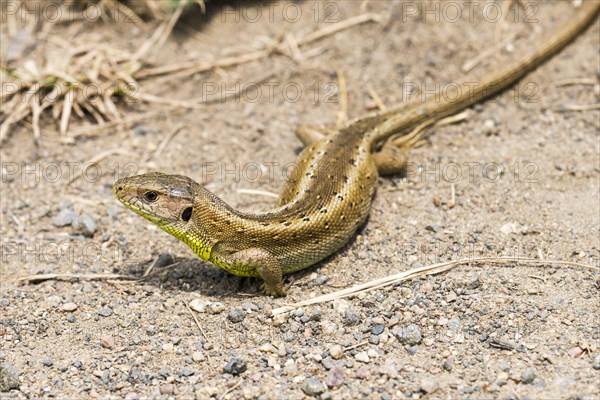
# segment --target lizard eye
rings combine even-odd
[[[144,194],[144,196],[145,200],[149,202],[153,202],[157,200],[158,198],[158,193],[154,191],[149,191]]]

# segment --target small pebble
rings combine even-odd
[[[455,292],[453,291],[451,291],[446,297],[446,302],[450,303],[455,301],[457,300],[457,296]]]
[[[334,310],[338,312],[339,314],[343,316],[346,310],[350,309],[350,305],[348,301],[343,299],[337,299],[333,301],[333,306]]]
[[[219,302],[209,302],[209,304],[207,306],[208,312],[211,314],[217,314],[223,312],[226,308],[224,304]]]
[[[72,210],[68,209],[63,209],[53,218],[51,222],[54,226],[58,227],[62,227],[66,226],[71,225],[73,221],[77,218],[77,214]]]
[[[330,369],[330,370],[327,377],[326,382],[327,387],[332,388],[338,387],[342,385],[344,382],[345,377],[344,376],[344,372],[342,368],[336,365]]]
[[[337,344],[333,344],[329,349],[329,353],[332,358],[337,360],[341,358],[344,352],[343,347]]]
[[[241,304],[241,307],[244,311],[249,312],[256,311],[258,310],[258,306],[255,304],[251,302],[246,301]]]
[[[432,377],[426,377],[428,378],[423,378],[420,383],[420,390],[426,393],[432,393],[436,391],[439,387],[438,381],[436,378]]]
[[[372,334],[369,338],[369,343],[375,345],[379,344],[380,340],[380,336],[378,335],[374,335]]]
[[[104,317],[108,317],[112,315],[113,313],[113,311],[111,309],[105,308],[98,311],[97,314]]]
[[[357,361],[365,363],[369,363],[370,359],[370,358],[366,352],[364,351],[357,353],[354,357]]]
[[[70,315],[68,316],[67,317],[67,321],[70,323],[75,323],[76,321],[76,320],[75,316],[71,315]]]
[[[309,396],[318,396],[324,393],[326,388],[325,387],[318,379],[312,378],[307,378],[302,386],[302,389],[305,394]]]
[[[111,349],[114,347],[114,339],[112,335],[104,335],[101,339],[100,345],[104,348]]]
[[[232,357],[226,365],[224,366],[223,371],[232,375],[238,375],[244,372],[247,368],[247,364],[245,360],[241,358],[237,357]]]
[[[192,354],[192,360],[195,362],[201,362],[206,360],[206,357],[203,352],[197,351]]]
[[[597,355],[596,355],[592,364],[592,368],[596,370],[600,370],[600,354],[599,354]]]
[[[53,365],[53,361],[49,360],[50,359],[46,359],[42,361],[42,365],[46,367],[52,367]]]
[[[82,215],[75,218],[72,222],[72,227],[75,232],[81,232],[84,236],[89,238],[93,237],[97,229],[97,224],[95,220],[91,216],[87,215]]]
[[[513,233],[517,231],[517,228],[515,224],[513,223],[506,223],[500,228],[500,232],[507,235]]]
[[[11,390],[19,388],[18,372],[13,366],[8,364],[0,365],[0,392],[7,392]]]
[[[183,367],[183,368],[179,370],[179,376],[189,377],[190,376],[194,375],[196,371],[192,369],[187,367]]]
[[[360,323],[361,318],[360,315],[351,308],[347,308],[343,314],[343,323],[347,326],[354,326]]]
[[[240,309],[233,309],[228,313],[227,318],[233,323],[238,323],[242,322],[245,318],[246,317],[246,313],[244,310]]]
[[[209,302],[199,299],[193,299],[189,304],[190,308],[195,311],[199,313],[205,313]]]
[[[522,373],[521,378],[522,383],[527,384],[531,384],[534,380],[536,376],[535,371],[532,367],[528,368]]]
[[[384,325],[382,324],[378,324],[372,327],[371,332],[373,335],[380,335],[384,330]]]
[[[416,324],[411,324],[396,330],[395,335],[397,339],[401,344],[411,346],[417,345],[421,343],[422,337],[421,330]]]
[[[317,306],[313,306],[310,313],[310,319],[314,321],[320,321],[322,316],[322,312],[321,307]]]
[[[60,311],[65,312],[70,312],[75,311],[78,307],[78,305],[74,303],[71,302],[63,304],[60,308]]]
[[[160,254],[158,258],[154,264],[153,263],[153,268],[163,268],[167,266],[171,265],[174,263],[174,259],[172,255],[168,253],[162,253],[164,254]]]
[[[196,299],[190,303],[190,307],[195,311],[202,313],[207,312],[211,314],[216,314],[220,313],[225,310],[225,304],[218,302],[204,302],[200,300]],[[198,300],[194,305],[191,304]]]
[[[160,393],[164,395],[173,395],[175,390],[175,385],[171,384],[163,384],[165,385],[160,385],[159,388]]]
[[[2,306],[6,307],[10,305],[10,303],[9,299],[3,298],[1,301]]]
[[[450,372],[452,370],[454,363],[453,359],[452,358],[448,358],[443,361],[442,366],[444,369],[445,370]]]

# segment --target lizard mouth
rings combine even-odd
[[[119,202],[137,214],[160,226],[161,220],[156,216],[153,209],[147,204],[141,200],[137,194],[137,189],[129,188],[120,181],[118,181],[113,185],[113,190]],[[131,192],[135,192],[135,194]]]

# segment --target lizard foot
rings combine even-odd
[[[286,296],[286,292],[282,285],[271,285],[265,282],[260,286],[259,292],[262,294],[269,296],[278,297],[282,297]]]

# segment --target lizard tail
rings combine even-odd
[[[594,20],[600,9],[600,0],[583,1],[583,3],[571,18],[559,28],[549,33],[549,37],[532,51],[521,58],[508,64],[498,72],[493,72],[479,78],[476,85],[465,85],[471,90],[462,90],[460,95],[452,100],[441,100],[435,96],[421,103],[409,106],[392,114],[381,123],[367,133],[366,139],[374,146],[378,146],[393,135],[405,133],[411,129],[419,138],[424,130],[414,129],[424,125],[428,126],[443,118],[458,112],[509,87],[562,49],[583,31]],[[413,138],[407,143],[414,143],[418,141]]]

